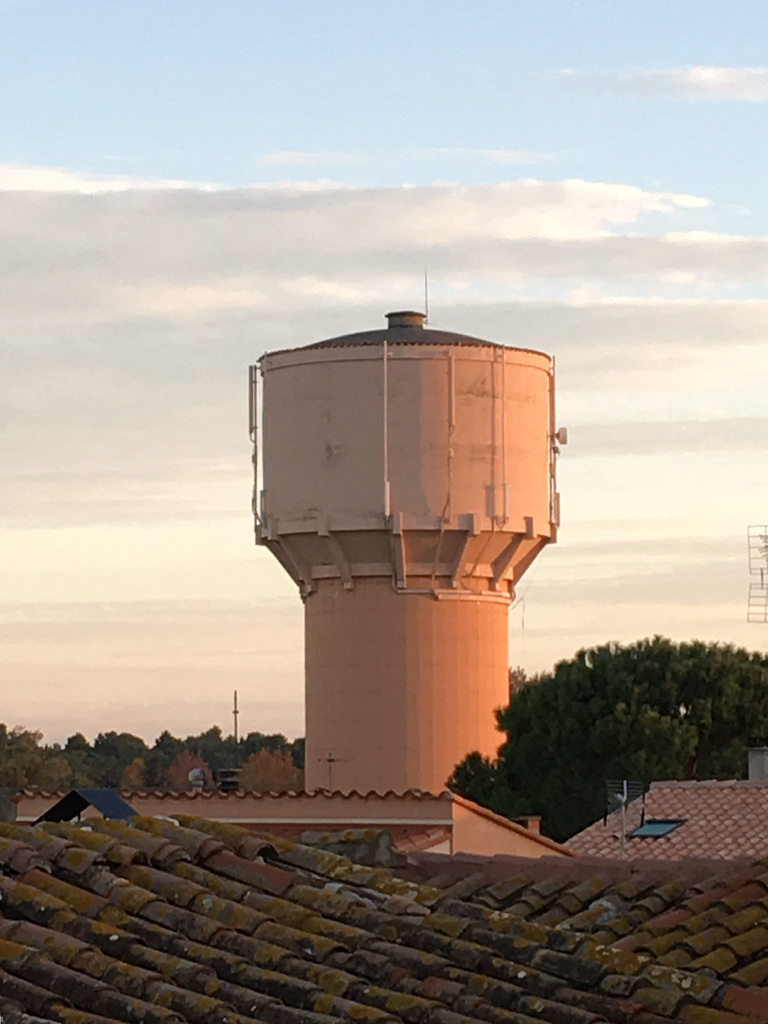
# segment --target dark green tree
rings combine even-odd
[[[90,767],[97,785],[118,788],[125,770],[137,757],[146,757],[148,749],[143,739],[128,733],[110,732],[98,734],[93,744],[92,758]]]
[[[144,757],[145,766],[144,775],[145,786],[149,789],[163,789],[166,785],[166,775],[169,770],[184,747],[183,741],[172,735],[168,730],[164,730],[156,739],[151,749]]]
[[[579,651],[572,660],[560,662],[554,670],[514,693],[509,706],[497,713],[499,727],[508,736],[494,763],[472,753],[454,772],[448,784],[458,792],[510,817],[541,813],[546,833],[562,840],[582,829],[605,813],[605,780],[626,778],[646,783],[660,779],[743,778],[746,772],[746,747],[768,737],[768,656],[727,645],[698,642],[677,643],[659,636],[626,646],[614,643]]]

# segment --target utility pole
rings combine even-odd
[[[235,767],[239,767],[239,748],[238,725],[238,718],[239,714],[238,705],[238,695],[236,689],[234,693],[233,712],[234,730],[235,760]]]

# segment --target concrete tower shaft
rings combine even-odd
[[[506,347],[462,335],[423,329],[423,315],[390,313],[388,329],[347,336],[263,357],[263,488],[255,501],[257,541],[271,550],[298,585],[305,602],[307,788],[441,791],[455,764],[473,749],[492,756],[501,739],[494,726],[493,710],[507,701],[507,610],[517,582],[542,548],[555,539],[559,514],[554,472],[555,444],[553,360],[543,353]],[[252,430],[256,431],[255,371],[252,375]]]

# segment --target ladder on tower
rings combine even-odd
[[[768,525],[762,525],[748,526],[748,543],[749,573],[754,579],[749,585],[747,617],[747,622],[768,623]]]

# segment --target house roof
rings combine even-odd
[[[768,856],[768,782],[731,781],[664,781],[652,783],[644,799],[633,800],[626,808],[626,857],[631,858],[676,859],[701,856],[729,858],[743,856],[755,858]],[[620,856],[621,849],[621,815],[619,811],[609,814],[604,824],[602,819],[570,839],[565,845],[577,853],[608,857]],[[631,834],[644,818],[645,822],[658,820],[683,821],[666,835],[631,839]]]
[[[362,867],[323,849],[254,834],[224,823],[189,817],[173,820],[136,817],[127,823],[95,818],[83,824],[0,825],[0,1012],[13,1024],[25,1024],[23,1013],[63,1024],[250,1024],[332,1024],[339,1019],[420,1024],[527,1024],[535,1019],[557,1024],[661,1024],[672,1019],[694,1024],[743,1024],[768,1017],[768,865],[719,862],[721,873],[702,877],[704,865],[688,874],[684,864],[662,864],[660,877],[642,876],[632,864],[605,865],[585,880],[586,857],[534,860],[521,875],[519,858],[463,858],[464,877],[439,884],[399,878],[389,869]],[[455,864],[453,859],[417,853],[413,870]]]
[[[167,815],[188,814],[237,823],[256,831],[265,828],[274,834],[295,840],[308,829],[336,831],[361,827],[383,827],[389,830],[396,844],[403,849],[427,849],[449,841],[452,849],[481,849],[487,852],[490,844],[500,851],[537,855],[558,853],[562,856],[575,856],[569,849],[538,833],[538,818],[533,829],[499,815],[447,790],[434,794],[412,789],[401,793],[389,792],[383,794],[318,790],[310,792],[263,793],[236,791],[123,791],[122,796],[139,815]],[[41,790],[21,790],[16,798],[19,823],[34,822],[49,817],[61,795]]]

